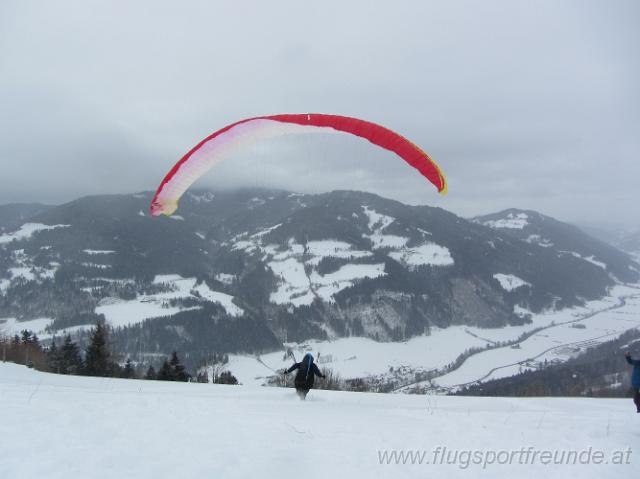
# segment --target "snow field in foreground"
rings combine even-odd
[[[71,477],[112,478],[270,478],[293,477],[317,478],[426,477],[435,478],[480,477],[541,477],[620,478],[637,471],[638,459],[634,450],[640,439],[640,416],[634,413],[631,399],[513,398],[482,398],[397,395],[312,391],[306,403],[298,400],[291,389],[230,386],[62,376],[32,371],[22,366],[0,363],[0,422],[3,426],[0,460],[3,478],[67,478]],[[607,461],[615,451],[623,451],[630,464],[573,464],[565,465],[521,464],[516,460],[509,464],[458,464],[380,464],[379,452],[425,451],[424,460],[430,460],[438,447],[452,451],[475,451],[486,454],[531,448],[540,451],[601,451]]]

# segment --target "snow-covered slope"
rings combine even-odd
[[[32,371],[22,366],[0,363],[0,383],[2,438],[0,457],[2,477],[17,479],[88,477],[93,479],[120,478],[154,479],[165,478],[280,478],[284,477],[325,478],[455,478],[478,477],[507,478],[610,478],[631,477],[638,469],[637,445],[639,437],[637,419],[630,400],[614,399],[532,399],[408,396],[312,391],[306,403],[299,401],[292,390],[286,389],[60,376]],[[547,465],[541,454],[563,455],[582,458],[575,463]],[[414,454],[414,464],[399,457],[399,453]]]

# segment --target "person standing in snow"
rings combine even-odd
[[[301,362],[293,364],[289,369],[284,371],[285,375],[297,369],[297,372],[294,381],[295,388],[301,400],[304,400],[309,391],[313,387],[314,381],[314,377],[317,376],[325,379],[325,377],[314,362],[313,356],[309,353],[307,353]]]
[[[625,357],[628,363],[633,366],[632,378],[631,379],[632,385],[634,392],[634,397],[633,399],[637,409],[637,412],[640,413],[640,359],[632,359],[630,352],[626,352]]]

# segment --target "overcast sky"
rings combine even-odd
[[[342,189],[363,189],[406,202],[437,205],[467,217],[510,207],[533,209],[570,221],[640,223],[640,27],[640,2],[634,1],[344,1],[137,1],[0,1],[0,203],[30,201],[61,203],[81,195],[154,190],[168,169],[200,139],[227,124],[246,117],[282,113],[330,113],[361,117],[384,125],[415,141],[437,161],[449,179],[449,195],[442,197],[405,163],[365,142],[330,136],[278,140],[254,147],[210,171],[200,186],[259,185],[314,192]]]

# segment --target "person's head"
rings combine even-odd
[[[308,363],[312,363],[314,359],[311,353],[306,353],[303,359],[303,362]]]

